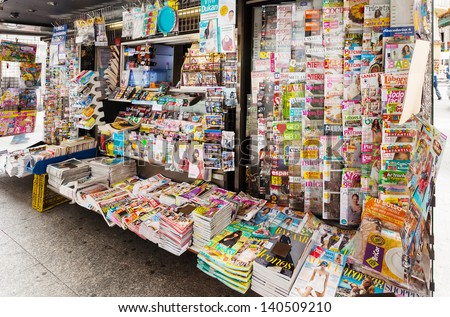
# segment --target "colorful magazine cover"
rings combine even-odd
[[[363,28],[364,18],[364,11],[365,5],[369,5],[369,0],[344,0],[344,17],[345,29],[346,33],[351,33],[362,32]]]
[[[200,32],[200,51],[202,54],[215,53],[219,52],[219,48],[218,19],[211,19],[209,20],[201,20],[199,26]]]
[[[32,44],[28,44],[9,41],[2,40],[0,43],[0,60],[2,61],[17,62],[34,63],[36,58],[37,46]]]
[[[303,234],[295,233],[289,230],[279,227],[269,239],[262,250],[258,254],[255,260],[258,264],[273,271],[277,275],[290,282],[292,282],[295,277],[295,273],[298,272],[302,264],[301,260],[304,255],[304,252],[309,252],[308,246],[311,240],[311,236],[308,234]]]
[[[291,297],[334,297],[336,293],[341,276],[343,272],[346,261],[346,256],[323,248],[318,245],[315,245],[306,260],[293,286],[289,295]]]
[[[20,63],[19,67],[20,69],[20,87],[25,88],[37,88],[41,86],[41,71],[42,65],[39,63]]]
[[[340,224],[347,226],[353,226],[357,225],[361,222],[362,204],[362,197],[360,188],[341,188],[340,213]]]
[[[347,264],[345,267],[336,293],[336,297],[348,297],[369,296],[375,294],[381,294],[385,292],[385,286],[386,284],[384,280],[371,276],[358,270],[353,268]]]
[[[366,5],[364,8],[364,27],[369,28],[381,28],[390,26],[390,4],[379,4],[375,5]]]

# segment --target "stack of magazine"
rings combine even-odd
[[[47,165],[47,169],[48,179],[49,185],[53,187],[59,191],[60,186],[67,183],[75,181],[90,176],[91,172],[89,164],[86,163],[86,161],[81,161],[77,159],[73,158],[59,163]]]
[[[112,209],[116,209],[128,202],[132,198],[129,192],[120,188],[114,188],[101,191],[95,191],[85,195],[84,202],[87,208],[95,211],[102,215],[105,220],[109,226],[114,226],[114,222],[110,219],[108,219],[107,215]]]
[[[220,199],[210,198],[210,205],[200,206],[195,209],[193,213],[194,226],[193,243],[193,250],[201,250],[211,239],[218,234],[227,226],[231,223],[233,205],[224,199]]]
[[[264,247],[267,240],[257,238],[252,235],[257,227],[251,225],[236,221],[227,226],[222,232],[214,237],[198,254],[198,262],[197,266],[200,270],[217,279],[229,287],[239,292],[244,293],[250,288],[253,262],[258,254]]]
[[[258,255],[254,264],[252,286],[252,290],[263,296],[274,297],[284,297],[288,296],[300,270],[313,245],[316,231],[307,229],[294,232],[284,228],[286,226],[280,225],[273,232],[264,248]]]
[[[137,174],[136,161],[131,159],[125,158],[98,158],[93,160],[88,163],[92,170],[92,176],[97,177],[102,177],[106,176],[108,179],[110,184],[112,185]]]
[[[161,174],[157,174],[147,179],[140,181],[135,184],[134,185],[132,191],[135,196],[150,197],[150,193],[152,193],[158,190],[160,190],[167,187],[171,184],[171,180],[170,179],[165,177]]]
[[[176,206],[172,206],[161,212],[161,216],[159,221],[160,225],[160,238],[158,246],[176,255],[180,255],[186,251],[191,245],[193,229],[193,222],[191,214],[197,207],[199,205],[188,203],[178,207]]]

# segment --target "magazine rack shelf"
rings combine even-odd
[[[91,130],[96,126],[104,124],[104,117],[102,100],[105,96],[104,91],[98,78],[100,73],[96,72],[87,72],[84,76],[75,78],[73,81],[76,85],[73,91],[75,97],[72,106],[76,111],[76,112],[73,116],[75,120],[79,119],[77,124],[77,128],[87,130]],[[89,81],[82,80],[89,76]]]

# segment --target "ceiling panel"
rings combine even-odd
[[[34,25],[45,26],[50,26],[55,20],[76,18],[81,14],[90,11],[98,10],[104,7],[109,6],[123,4],[135,1],[123,0],[70,0],[8,0],[3,3],[3,10],[0,10],[0,22]],[[11,17],[11,12],[18,12],[19,14],[18,18]],[[49,5],[48,2],[57,2],[56,6]],[[28,10],[36,10],[35,12],[31,12]],[[1,2],[5,0],[0,0],[0,8],[1,6]]]

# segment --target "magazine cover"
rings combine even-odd
[[[344,26],[344,12],[343,1],[335,1],[331,2],[325,1],[323,4],[322,12],[323,16],[323,28],[324,40],[325,46],[330,47],[343,47],[345,33]]]
[[[203,54],[215,53],[219,52],[219,41],[218,26],[217,19],[211,19],[209,20],[201,20],[199,25],[200,39],[200,52]]]
[[[219,52],[222,53],[232,53],[236,51],[235,30],[235,26],[233,25],[224,25],[219,27],[220,33]]]
[[[188,176],[189,178],[200,179],[204,179],[204,173],[205,169],[204,162],[204,153],[203,144],[196,144],[191,148],[191,152],[189,154],[189,170]]]
[[[316,215],[321,216],[323,212],[323,182],[322,178],[317,180],[304,180],[305,195],[304,208],[304,212],[310,212]]]
[[[357,225],[361,222],[362,205],[361,188],[341,188],[340,213],[340,225],[352,226]]]
[[[413,152],[413,146],[410,144],[402,144],[401,143],[397,144],[389,145],[385,144],[381,145],[381,165],[383,169],[387,169],[386,167],[388,162],[394,161],[398,161],[407,162],[411,160],[412,150]]]
[[[39,63],[21,63],[19,64],[20,72],[20,82],[19,84],[21,88],[37,88],[41,86],[41,71],[42,65]]]
[[[19,103],[19,89],[17,88],[8,88],[3,90],[3,93],[0,98],[0,107],[7,110],[11,110],[16,107]]]
[[[344,269],[336,294],[337,297],[348,297],[369,296],[373,294],[379,294],[384,293],[386,284],[384,280],[371,276],[358,270],[353,268],[347,264]]]
[[[198,257],[206,261],[210,261],[220,266],[225,270],[230,269],[232,273],[234,270],[241,271],[248,271],[251,269],[252,261],[243,261],[237,266],[238,262],[234,262],[234,265],[229,263],[232,257],[238,253],[241,248],[245,246],[247,241],[252,238],[252,232],[255,231],[255,227],[241,222],[232,222],[219,234],[214,237],[199,253]],[[253,245],[255,248],[252,253],[253,260],[261,247],[261,245]],[[247,252],[251,251],[251,249],[246,248]]]
[[[403,111],[403,105],[406,94],[406,87],[404,88],[383,88],[382,91],[383,113],[392,114],[401,114]]]
[[[315,245],[306,260],[293,286],[289,295],[291,297],[334,297],[346,262],[346,256],[323,248],[317,245]]]
[[[410,65],[414,48],[414,43],[393,43],[387,42],[385,46],[385,55],[384,59],[385,69],[386,73],[389,73],[409,70]]]
[[[363,51],[368,53],[372,53],[377,54],[382,51],[383,47],[383,35],[382,31],[375,28],[370,30],[370,33],[367,29],[363,34],[362,52]]]
[[[363,262],[363,267],[367,268],[374,271],[387,279],[399,282],[401,283],[405,281],[405,270],[402,264],[402,258],[403,252],[402,243],[399,233],[393,234],[383,234],[383,230],[381,233],[375,232],[371,232],[368,237],[366,244]]]
[[[232,0],[219,0],[219,8],[218,12],[219,26],[229,25],[233,25],[233,27],[236,23],[236,1]]]
[[[343,147],[343,151],[344,163],[347,168],[360,168],[361,166],[361,157],[362,149],[361,136],[355,135],[357,136],[352,136],[349,138],[345,138],[344,140]]]
[[[424,121],[420,121],[417,140],[414,150],[411,154],[411,162],[408,177],[410,181],[407,187],[412,188],[412,202],[420,211],[424,219],[427,219],[428,211],[431,201],[432,194],[434,190],[436,179],[442,160],[443,153],[447,140],[447,136]]]
[[[376,5],[366,5],[364,8],[364,27],[369,28],[381,28],[390,26],[390,4],[380,4]]]
[[[16,42],[2,40],[0,43],[0,61],[19,62],[31,63],[35,63],[36,56],[37,46],[33,44],[28,44]]]
[[[382,142],[381,118],[377,117],[365,117],[362,121],[362,142],[364,146],[371,145],[380,145]],[[367,147],[364,148],[367,149]]]
[[[362,32],[363,28],[364,18],[364,11],[365,5],[369,5],[369,0],[344,0],[344,19],[345,29],[346,33],[351,33]]]
[[[277,275],[288,281],[292,282],[295,277],[295,272],[298,272],[302,263],[298,263],[304,252],[309,252],[307,247],[312,236],[297,233],[278,227],[260,252],[258,254],[255,261],[260,265],[272,271]]]
[[[376,230],[377,226],[381,226],[388,229],[392,232],[399,232],[404,225],[406,217],[406,211],[400,207],[379,200],[379,198],[367,197],[364,206],[364,211],[361,217],[361,230],[357,232],[358,237],[355,236],[354,243],[354,248],[355,252],[351,255],[358,263],[362,263],[363,261],[369,234],[374,233],[379,234],[379,230]]]
[[[344,100],[360,100],[361,98],[360,76],[360,72],[353,71],[349,71],[344,73],[344,85],[343,96]]]
[[[321,14],[320,10],[306,10],[304,11],[305,31],[305,41],[311,41],[310,37],[314,37],[322,35],[321,30],[322,30],[321,23]]]

